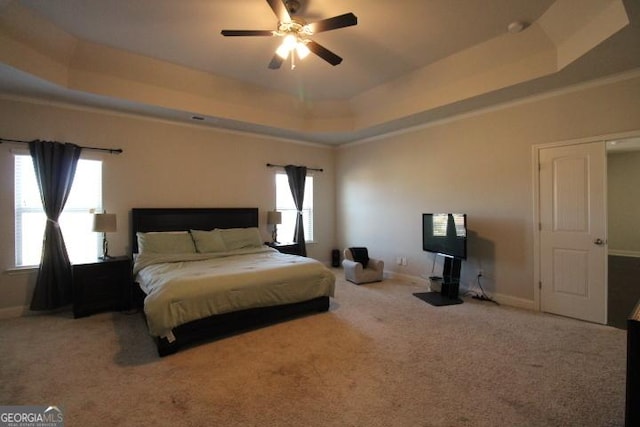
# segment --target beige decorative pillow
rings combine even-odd
[[[227,250],[229,251],[239,249],[255,247],[261,247],[263,244],[259,230],[255,227],[248,228],[243,228],[221,229],[219,230]]]
[[[220,231],[221,230],[214,230],[207,231],[199,230],[190,230],[191,235],[195,244],[197,252],[201,253],[224,252],[227,250]]]
[[[138,243],[138,253],[176,254],[177,253],[196,253],[196,249],[191,235],[186,231],[181,231],[177,232],[146,232],[148,233],[136,232]]]

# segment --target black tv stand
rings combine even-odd
[[[441,288],[440,292],[434,292],[414,293],[413,295],[422,300],[434,306],[444,306],[462,304],[463,300],[459,298],[459,290],[461,266],[462,260],[458,258],[445,257],[443,269],[443,278],[430,277],[430,280],[436,280],[441,282]]]

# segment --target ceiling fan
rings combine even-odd
[[[276,51],[268,67],[272,69],[279,69],[284,61],[291,55],[292,69],[295,68],[295,54],[300,59],[304,59],[311,51],[335,67],[342,62],[342,58],[319,44],[308,38],[314,34],[350,26],[357,25],[357,18],[352,12],[310,23],[298,17],[290,17],[300,9],[300,2],[296,0],[266,0],[278,19],[277,30],[222,30],[221,35],[226,36],[271,36],[282,37],[283,41]]]

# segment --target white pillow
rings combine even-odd
[[[239,249],[255,247],[261,247],[263,244],[259,230],[255,227],[248,228],[219,229],[223,241],[225,246],[228,251]]]
[[[224,252],[227,250],[225,244],[221,235],[220,230],[202,231],[204,230],[190,230],[197,252],[201,253]]]
[[[171,254],[182,253],[196,253],[196,249],[191,235],[186,231],[181,231],[177,232],[146,232],[148,233],[136,232],[138,243],[138,253],[144,253]]]

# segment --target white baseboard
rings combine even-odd
[[[614,256],[627,257],[631,257],[640,258],[640,252],[636,251],[621,250],[613,249],[609,249],[608,251],[608,255]]]
[[[535,305],[535,301],[506,295],[498,294],[493,294],[492,297],[495,301],[501,304],[513,307],[529,310],[536,311]]]
[[[395,279],[403,281],[412,282],[424,283],[428,284],[428,279],[416,276],[400,273],[392,271],[384,270],[384,277],[386,278]]]
[[[29,311],[27,306],[16,306],[14,307],[9,307],[0,309],[0,319],[7,319],[21,317],[25,315]]]
[[[535,311],[536,309],[534,300],[525,299],[497,293],[493,293],[491,296],[494,300],[500,304],[513,307]],[[404,274],[385,270],[384,275],[389,278],[423,284],[429,285],[429,279],[427,278]],[[462,295],[469,290],[461,286],[460,295]]]

